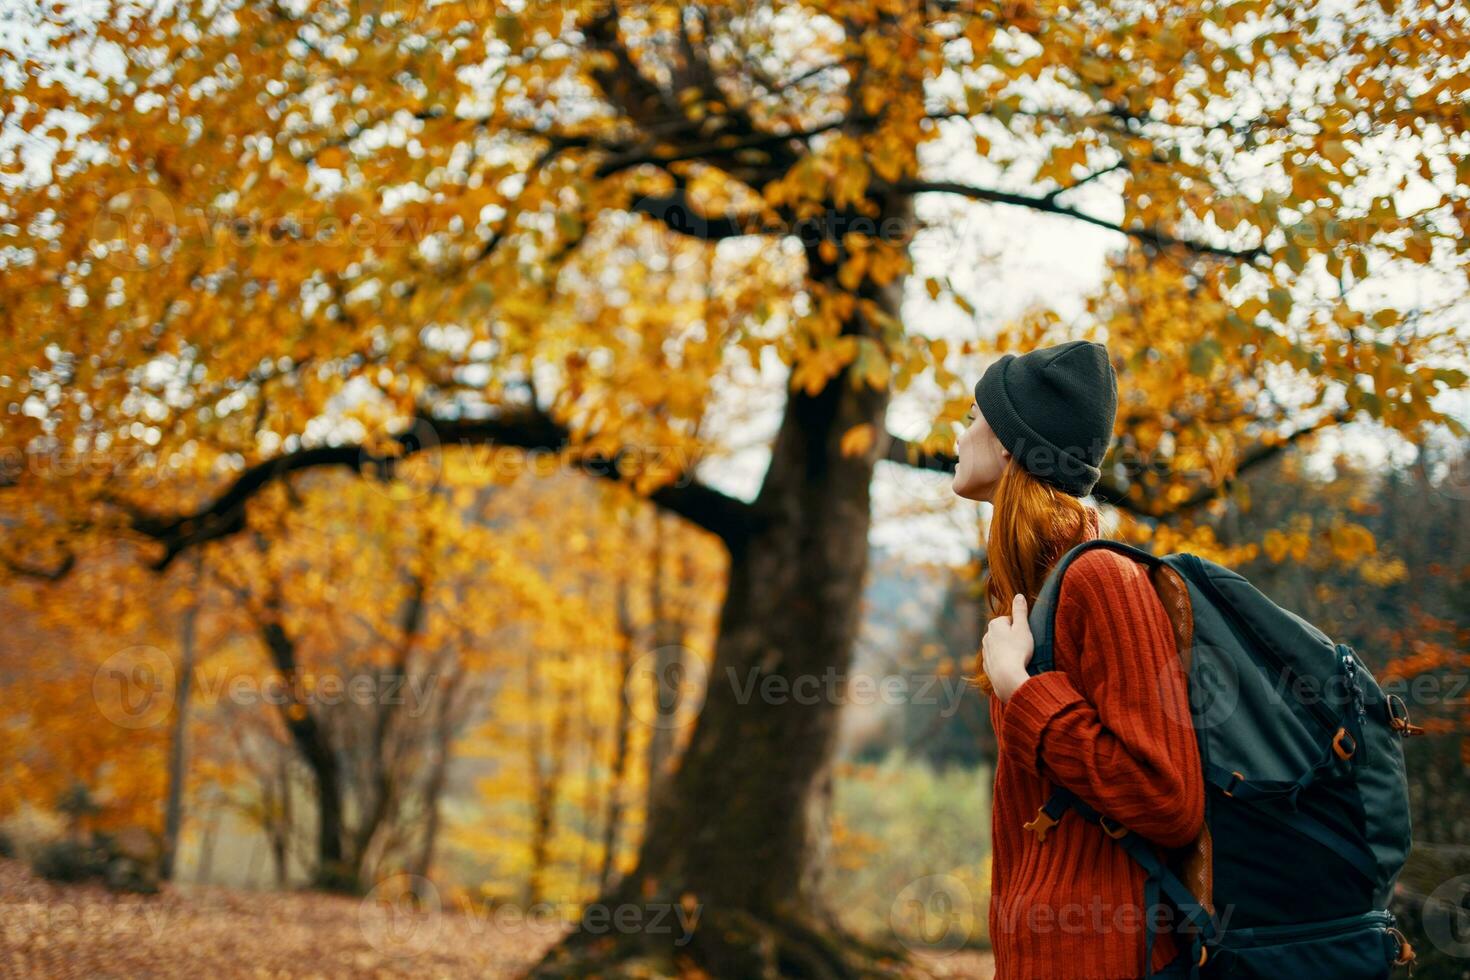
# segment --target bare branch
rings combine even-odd
[[[360,444],[312,447],[283,455],[248,467],[215,499],[190,515],[157,516],[116,497],[110,501],[128,513],[134,531],[163,544],[165,554],[153,565],[161,571],[186,549],[230,536],[244,529],[247,502],[267,487],[295,473],[316,469],[345,468],[357,473],[368,469],[384,479],[391,477],[398,462],[406,457],[443,446],[491,445],[530,450],[558,451],[570,448],[570,437],[565,428],[538,411],[520,411],[490,420],[452,420],[417,419],[412,428],[397,437],[398,456],[377,455]],[[756,523],[752,506],[699,483],[687,475],[649,495],[650,501],[720,536],[733,549],[739,548]],[[618,458],[583,461],[581,468],[598,477],[615,480],[623,479]]]
[[[895,188],[910,193],[942,193],[953,194],[976,200],[1028,208],[1036,211],[1068,217],[1099,227],[1127,235],[1139,241],[1162,247],[1181,247],[1194,252],[1251,262],[1267,254],[1263,247],[1240,250],[1177,238],[1162,231],[1136,227],[1128,228],[1056,202],[1053,195],[1031,196],[951,182],[937,181],[902,181]]]
[[[1100,481],[1093,494],[1097,500],[1146,518],[1161,519],[1198,508],[1227,493],[1235,481],[1248,472],[1276,458],[1303,439],[1331,426],[1343,423],[1352,415],[1351,411],[1344,407],[1312,423],[1271,439],[1262,439],[1242,454],[1237,462],[1233,475],[1217,485],[1205,484],[1198,487],[1182,500],[1164,511],[1149,510],[1127,499],[1128,487],[1108,480]]]
[[[66,577],[75,564],[75,556],[67,552],[54,567],[42,567],[19,562],[7,557],[0,560],[6,568],[16,575],[53,582],[58,581]]]
[[[1061,195],[1067,193],[1083,186],[1090,182],[1115,171],[1128,168],[1126,160],[1121,159],[1112,164],[1090,173],[1071,184],[1053,189],[1045,194],[1041,200],[1048,202],[1053,202]]]
[[[1331,426],[1346,421],[1351,414],[1347,409],[1341,409],[1311,424],[1272,439],[1262,439],[1241,455],[1231,477],[1218,484],[1202,484],[1182,500],[1161,510],[1131,499],[1129,493],[1130,485],[1107,479],[1101,480],[1093,490],[1093,496],[1099,502],[1130,513],[1139,518],[1156,521],[1163,520],[1193,511],[1227,493],[1235,481],[1245,474],[1279,456],[1302,439]],[[887,461],[929,471],[953,473],[957,459],[948,453],[927,453],[909,441],[890,435],[888,445],[881,458]]]
[[[787,230],[783,227],[766,227],[758,216],[727,216],[715,218],[706,217],[693,207],[684,188],[679,186],[672,194],[645,197],[632,203],[631,210],[655,218],[673,231],[686,236],[710,242],[759,234],[779,234]]]

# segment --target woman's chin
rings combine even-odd
[[[962,480],[957,475],[952,484],[952,489],[957,496],[979,503],[991,503],[998,481],[990,481]]]

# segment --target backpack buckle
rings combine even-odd
[[[1357,746],[1356,741],[1350,733],[1343,727],[1339,727],[1332,740],[1332,747],[1335,754],[1344,761],[1350,760],[1355,753]],[[1343,743],[1344,737],[1350,744],[1344,747]]]
[[[1120,839],[1128,833],[1127,828],[1107,816],[1099,816],[1098,822],[1103,831],[1110,837],[1116,840]]]
[[[1398,952],[1393,965],[1408,965],[1412,974],[1412,967],[1417,958],[1416,952],[1404,934],[1396,928],[1391,928],[1387,930],[1394,938],[1398,945]]]
[[[1223,794],[1228,797],[1233,797],[1233,791],[1237,784],[1245,780],[1244,775],[1239,771],[1232,771],[1231,774],[1234,777],[1227,787],[1222,788]]]
[[[1059,822],[1047,812],[1044,806],[1038,808],[1036,817],[1032,820],[1023,824],[1023,829],[1034,832],[1038,843],[1044,842],[1047,832]]]

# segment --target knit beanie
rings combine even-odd
[[[1078,498],[1089,493],[1102,476],[1099,468],[1111,441],[1117,405],[1116,378],[1105,346],[1089,341],[1074,341],[1017,356],[1008,354],[989,366],[975,386],[975,398],[982,413],[1003,446],[1029,473]]]

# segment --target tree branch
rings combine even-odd
[[[725,169],[732,169],[728,163],[722,161],[750,151],[777,149],[791,142],[802,143],[817,136],[841,128],[847,121],[840,119],[806,129],[781,133],[756,130],[744,135],[729,133],[702,143],[682,146],[675,152],[661,153],[645,148],[632,149],[613,154],[597,168],[596,176],[604,178],[633,167],[645,164],[652,164],[664,167],[674,163],[696,160]],[[788,149],[787,156],[794,158],[795,152]]]
[[[1197,253],[1241,260],[1249,262],[1268,254],[1262,247],[1240,250],[1177,238],[1164,232],[1143,228],[1128,228],[1056,202],[1055,195],[1031,196],[943,181],[901,181],[896,186],[897,190],[909,193],[942,193],[953,194],[976,200],[1028,208],[1036,211],[1068,217],[1102,228],[1124,234],[1140,241],[1162,247],[1182,247]]]
[[[1058,187],[1046,193],[1041,200],[1049,204],[1055,202],[1061,195],[1077,189],[1105,175],[1127,167],[1126,160],[1121,159],[1110,165],[1099,169],[1090,173],[1068,185]]]
[[[676,233],[709,242],[760,234],[782,234],[789,230],[785,226],[767,227],[758,215],[731,215],[715,218],[706,217],[693,207],[685,189],[681,185],[671,194],[645,197],[633,202],[630,211],[647,215],[659,221]]]
[[[192,513],[181,516],[154,515],[123,500],[111,497],[111,502],[129,513],[133,530],[164,545],[164,554],[153,566],[161,571],[188,548],[231,536],[245,528],[246,505],[256,494],[293,473],[337,467],[359,472],[368,468],[384,479],[391,477],[399,460],[417,453],[452,445],[490,445],[536,451],[559,451],[571,448],[568,431],[543,413],[523,410],[490,420],[436,420],[420,417],[409,430],[396,437],[399,455],[376,455],[360,444],[306,448],[255,464],[244,471],[218,497]],[[753,506],[695,481],[687,475],[649,495],[650,501],[721,537],[732,550],[741,548],[756,522]],[[593,475],[612,480],[623,480],[618,457],[580,460],[578,466]]]
[[[1184,514],[1210,502],[1227,492],[1236,480],[1250,471],[1277,457],[1304,438],[1330,426],[1346,421],[1352,412],[1343,408],[1309,425],[1272,440],[1258,442],[1240,456],[1233,475],[1218,484],[1204,484],[1197,487],[1184,499],[1161,511],[1129,498],[1130,485],[1106,479],[1101,480],[1093,490],[1093,496],[1099,502],[1127,512],[1139,518],[1158,521]],[[888,446],[880,458],[890,462],[928,471],[954,473],[957,457],[946,453],[926,453],[909,441],[890,435]]]
[[[75,556],[68,552],[61,557],[57,564],[49,568],[32,565],[16,561],[8,557],[0,558],[0,562],[14,574],[25,577],[38,579],[51,582],[59,581],[67,576],[75,564]]]
[[[1235,481],[1251,470],[1278,457],[1301,440],[1330,426],[1344,423],[1353,413],[1344,407],[1310,424],[1292,431],[1271,441],[1261,440],[1241,455],[1232,475],[1217,485],[1204,484],[1198,487],[1177,504],[1163,512],[1153,512],[1127,500],[1128,487],[1108,480],[1101,480],[1094,490],[1094,497],[1099,501],[1147,518],[1158,519],[1189,511],[1210,502],[1228,491]]]

